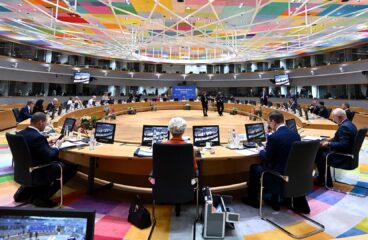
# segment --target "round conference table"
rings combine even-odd
[[[89,150],[89,146],[62,150],[59,155],[60,159],[80,165],[80,172],[86,174],[88,179],[88,192],[93,193],[96,189],[94,185],[96,178],[111,183],[104,186],[111,187],[112,183],[117,184],[126,189],[141,192],[146,192],[150,190],[151,186],[147,179],[152,167],[152,157],[135,157],[134,152],[140,146],[140,142],[128,141],[124,141],[124,139],[115,139],[115,144],[100,144],[93,150]],[[214,191],[220,191],[233,190],[245,187],[248,175],[250,165],[261,162],[256,149],[231,150],[223,146],[215,146],[213,154],[206,150],[202,150],[200,158],[196,158],[199,164],[201,185],[212,187]],[[337,125],[329,120],[325,119],[317,119],[307,120],[292,113],[281,110],[286,119],[292,118],[296,120],[301,135],[316,136],[327,136],[332,137],[337,129]],[[201,110],[201,102],[157,102],[153,105],[148,102],[139,102],[141,103],[120,104],[110,105],[117,114],[125,114],[129,107],[134,107],[138,113],[146,111],[159,111],[165,114],[165,110],[184,110],[190,103],[190,108],[194,110]],[[94,116],[101,118],[105,115],[102,106],[78,110],[68,113],[56,118],[53,123],[55,127],[60,127],[66,118],[79,118],[85,115]],[[258,106],[243,104],[230,104],[225,104],[225,112],[230,112],[233,108],[237,108],[238,114],[245,115],[249,113],[253,113]],[[262,110],[262,117],[267,118],[268,114],[276,109],[263,107]],[[28,124],[24,121],[18,129],[25,128]],[[227,137],[222,137],[223,141]]]

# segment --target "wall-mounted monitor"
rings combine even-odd
[[[88,84],[90,80],[90,73],[76,72],[74,75],[73,82],[76,83],[81,83]]]
[[[284,74],[282,75],[276,75],[274,76],[275,80],[275,84],[278,85],[290,85],[289,76],[288,74]]]

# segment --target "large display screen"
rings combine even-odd
[[[82,83],[86,84],[89,83],[90,79],[90,73],[76,72],[74,75],[74,83]]]
[[[285,75],[275,75],[275,84],[278,85],[290,85],[289,76],[288,74],[283,74]]]
[[[114,143],[114,139],[116,126],[115,124],[99,122],[96,123],[95,137],[98,142],[107,143]]]
[[[205,146],[207,142],[211,142],[212,147],[213,146],[218,146],[220,145],[220,141],[219,126],[217,125],[214,125],[210,126],[193,126],[193,142],[195,146],[200,146],[198,147]]]
[[[170,136],[170,132],[169,131],[168,126],[159,126],[149,125],[145,125],[143,126],[142,141],[142,146],[151,146],[153,141],[154,142],[156,143],[160,143],[163,141],[168,140]]]
[[[172,89],[172,96],[174,99],[183,100],[183,99],[187,100],[192,99],[196,99],[196,86],[192,85],[190,86],[173,86]]]

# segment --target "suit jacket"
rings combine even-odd
[[[208,105],[208,98],[209,97],[202,95],[200,100],[201,100],[202,105]]]
[[[32,115],[31,114],[30,110],[29,110],[27,105],[23,107],[22,107],[19,114],[19,120],[20,122],[25,120],[31,118]]]
[[[324,118],[328,119],[329,118],[329,114],[327,108],[323,107],[319,109],[318,115]]]
[[[32,162],[33,166],[36,166],[49,163],[58,160],[58,158],[59,150],[55,148],[50,147],[50,146],[45,136],[44,136],[40,133],[34,129],[27,127],[27,128],[17,133],[18,134],[24,136],[26,140],[30,150],[32,158]]]
[[[348,120],[352,121],[355,114],[354,112],[350,111],[350,109],[347,109],[345,110]]]
[[[267,105],[268,103],[268,99],[269,95],[267,91],[266,92],[262,92],[260,97],[260,101],[261,105]]]
[[[222,96],[216,96],[215,100],[218,106],[219,105],[223,105],[225,100],[226,99]]]
[[[275,132],[269,136],[267,140],[267,144],[265,150],[260,151],[260,156],[262,160],[263,164],[267,169],[274,170],[282,174],[284,173],[285,168],[292,143],[296,141],[300,141],[301,139],[298,133],[297,133],[285,126],[282,126]]]
[[[49,112],[50,112],[54,111],[56,107],[55,106],[53,103],[49,103],[47,106],[46,110]]]
[[[351,154],[353,150],[354,141],[357,134],[357,129],[355,125],[350,121],[349,120],[345,120],[340,124],[338,129],[336,132],[334,137],[330,143],[330,150],[338,152],[343,153]]]

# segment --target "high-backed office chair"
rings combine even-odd
[[[155,183],[152,187],[153,208],[152,212],[153,216],[153,223],[149,237],[150,238],[156,225],[155,207],[155,203],[174,204],[176,209],[176,215],[180,216],[180,204],[186,203],[192,201],[196,196],[197,212],[196,221],[199,215],[198,194],[198,181],[194,172],[193,153],[193,144],[153,144],[153,167],[152,176],[155,180]]]
[[[294,198],[300,197],[304,197],[307,193],[313,189],[313,179],[312,174],[316,155],[319,148],[319,141],[311,141],[305,142],[299,141],[301,142],[294,142],[290,151],[285,169],[284,176],[277,172],[269,170],[262,173],[260,180],[261,181],[259,214],[262,220],[268,221],[270,223],[286,233],[290,236],[298,239],[305,238],[324,231],[324,226],[317,222],[298,212],[294,212],[320,228],[301,235],[296,235],[285,229],[275,222],[264,216],[262,210],[263,201],[262,200],[263,196],[264,182],[264,175],[269,174],[281,178],[285,182],[284,187],[284,192],[283,197],[287,198],[291,198],[291,207],[294,208]]]
[[[327,169],[329,166],[333,167],[333,177],[334,181],[343,184],[353,186],[360,188],[368,189],[367,187],[356,185],[349,184],[345,182],[338,181],[336,178],[335,173],[335,168],[337,168],[347,170],[352,170],[356,169],[359,165],[359,155],[361,147],[363,143],[368,130],[367,128],[362,128],[364,129],[359,129],[354,141],[352,154],[346,154],[337,152],[333,152],[329,153],[326,157],[325,186],[326,189],[343,193],[353,195],[360,197],[365,197],[366,195],[359,194],[351,192],[344,191],[339,189],[331,188],[327,186]],[[328,160],[331,156],[345,156],[347,161],[349,161],[349,164],[343,167],[336,167],[332,165],[328,165]]]
[[[31,154],[27,143],[23,135],[17,135],[6,133],[6,138],[8,142],[13,158],[14,168],[14,181],[23,186],[31,187],[35,187],[39,186],[34,183],[33,178],[33,172],[39,169],[46,168],[56,164],[60,167],[60,178],[58,179],[60,182],[60,200],[59,207],[61,207],[63,203],[63,168],[61,164],[54,162],[47,164],[37,166],[33,166]]]
[[[16,120],[17,124],[18,123],[20,122],[19,115],[20,113],[18,108],[13,108],[12,111]]]
[[[331,114],[332,110],[331,108],[327,108],[327,117],[328,115],[327,119],[329,119]]]

